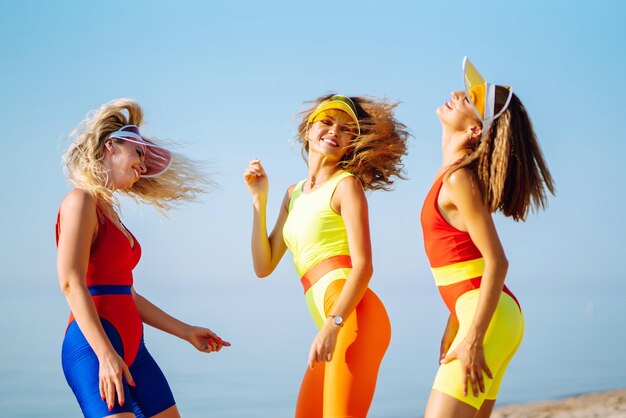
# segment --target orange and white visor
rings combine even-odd
[[[507,109],[511,99],[513,91],[511,87],[507,86],[500,86],[507,89],[509,93],[504,105],[495,115],[495,104],[496,84],[488,83],[471,62],[466,55],[463,60],[463,75],[465,92],[476,114],[483,124],[483,136],[487,135],[491,123],[496,119]]]

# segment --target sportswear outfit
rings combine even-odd
[[[62,365],[67,382],[74,392],[85,417],[101,417],[124,412],[133,412],[138,417],[151,416],[161,412],[175,404],[174,398],[164,375],[144,345],[142,320],[131,293],[133,282],[132,270],[139,262],[141,255],[141,247],[133,235],[134,244],[132,247],[128,237],[97,207],[98,228],[97,237],[91,246],[86,279],[86,283],[91,294],[104,330],[116,351],[128,366],[136,386],[131,388],[123,377],[125,400],[124,406],[120,406],[117,400],[112,410],[108,410],[107,403],[101,399],[99,388],[99,361],[71,313],[62,348]],[[57,217],[56,235],[57,245],[60,232],[60,211]]]
[[[307,369],[301,386],[296,409],[296,418],[311,417],[365,417],[373,398],[379,366],[391,339],[391,327],[384,305],[369,287],[353,312],[345,319],[339,334],[331,362],[317,363],[313,369]],[[350,251],[343,218],[332,209],[331,200],[339,182],[352,174],[342,171],[311,192],[303,193],[304,179],[295,186],[289,204],[289,213],[283,229],[285,243],[292,253],[295,266],[304,288],[306,302],[315,325],[321,329],[329,315],[333,314],[333,307],[341,292],[351,271]]]
[[[444,219],[439,209],[437,202],[446,172],[443,172],[435,181],[424,202],[421,214],[421,221],[426,252],[437,287],[450,313],[458,319],[459,330],[449,350],[453,350],[464,338],[468,332],[478,305],[481,281],[484,270],[484,259],[468,233],[455,228]],[[467,396],[463,396],[462,381],[465,376],[457,359],[440,366],[432,388],[445,393],[478,409],[484,401],[496,399],[505,370],[520,344],[524,333],[524,318],[518,301],[505,285],[495,311],[489,325],[483,341],[485,359],[494,379],[484,376],[485,392],[476,397],[469,390]]]

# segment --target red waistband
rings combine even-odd
[[[341,268],[352,268],[351,257],[348,255],[337,255],[324,260],[315,265],[304,274],[300,279],[304,289],[304,293],[306,293],[312,285],[316,283],[320,278],[329,272]]]
[[[446,286],[439,286],[438,288],[450,312],[456,316],[455,307],[457,299],[463,294],[471,290],[480,288],[482,276],[470,279],[461,282]],[[521,307],[518,300],[508,288],[505,284],[502,291],[510,296],[516,303],[521,311]]]

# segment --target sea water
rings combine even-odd
[[[148,288],[150,300],[186,322],[210,327],[234,345],[219,353],[202,354],[185,342],[148,327],[145,331],[146,345],[167,376],[183,417],[263,418],[292,416],[301,378],[305,370],[309,348],[315,332],[298,285],[254,281],[248,286],[218,286],[199,283]],[[522,302],[526,320],[525,339],[506,375],[498,402],[504,404],[547,399],[626,386],[626,367],[621,360],[621,352],[626,345],[624,293],[621,289],[551,289],[537,285],[530,289],[513,289]],[[80,416],[80,411],[61,371],[60,349],[69,310],[53,278],[47,278],[38,286],[6,286],[0,297],[0,323],[3,340],[0,346],[0,417],[25,417],[67,418]],[[380,286],[379,294],[386,304],[393,326],[392,342],[381,367],[376,393],[369,416],[383,418],[414,418],[422,416],[437,364],[439,342],[447,314],[434,286],[398,288]]]

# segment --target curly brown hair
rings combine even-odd
[[[554,183],[526,109],[517,96],[513,93],[510,103],[506,111],[492,123],[487,134],[481,141],[470,145],[472,152],[448,171],[447,176],[456,170],[465,167],[471,170],[476,175],[485,202],[492,212],[500,211],[507,217],[511,217],[516,221],[524,221],[529,211],[544,209],[547,205],[546,188],[553,196],[555,192]],[[496,86],[496,110],[503,106],[509,93],[505,87]]]
[[[391,190],[394,182],[393,176],[404,180],[402,157],[407,154],[407,142],[410,135],[405,125],[397,121],[394,116],[394,110],[398,103],[391,103],[385,100],[368,97],[350,97],[356,107],[361,133],[352,140],[351,147],[351,152],[347,153],[340,162],[340,168],[356,176],[361,182],[365,190]],[[308,118],[318,106],[336,94],[332,93],[306,103],[311,103],[311,107],[300,113],[301,119],[296,140],[302,144],[303,157],[308,153],[308,143],[305,139],[308,129]]]

